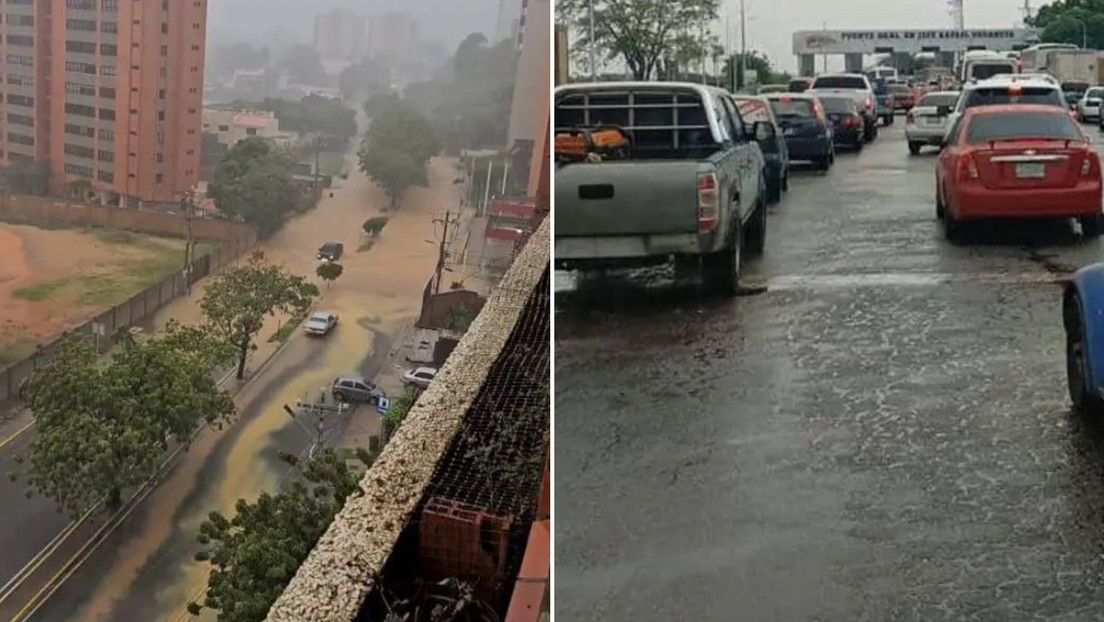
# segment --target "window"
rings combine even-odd
[[[34,137],[13,132],[8,132],[8,141],[14,143],[29,146],[33,146],[35,143]]]
[[[99,47],[101,55],[108,56],[116,56],[117,54],[118,48],[116,44],[101,43]]]
[[[113,21],[102,21],[100,24],[100,28],[101,32],[108,33],[118,33],[118,26],[117,22]]]
[[[95,75],[96,71],[96,65],[94,64],[74,61],[66,61],[65,68],[67,72],[88,74],[89,75]]]
[[[247,128],[246,130],[246,134],[250,136],[256,136],[257,134],[257,129],[255,128]]]
[[[743,118],[742,118],[735,105],[730,98],[726,96],[721,98],[726,110],[728,116],[731,120],[731,130],[733,133],[733,139],[738,142],[744,140],[746,129]]]
[[[226,132],[230,131],[230,126],[228,125],[219,125],[218,130],[220,132]]]
[[[12,85],[29,86],[35,86],[35,77],[16,74],[7,74],[7,83]]]
[[[96,44],[92,42],[67,40],[65,46],[66,51],[73,53],[96,54]]]
[[[95,10],[96,6],[95,0],[66,0],[66,8],[72,9]]]
[[[816,78],[811,87],[813,89],[839,89],[870,90],[869,84],[864,76],[838,75],[824,75]]]
[[[114,130],[104,128],[98,129],[98,139],[105,141],[114,141],[115,135]]]
[[[101,149],[97,151],[97,160],[110,163],[114,161],[114,151]]]
[[[91,167],[66,163],[63,170],[68,174],[91,178],[93,174],[93,170]]]
[[[91,127],[77,124],[67,123],[64,126],[64,130],[66,134],[92,138],[95,134],[95,130]]]
[[[160,152],[156,154],[156,162],[161,163],[163,163],[164,159],[164,154]]]
[[[113,109],[100,108],[99,111],[99,119],[104,120],[112,121],[116,119],[116,115]]]
[[[65,111],[67,114],[71,114],[88,117],[95,117],[95,108],[91,106],[71,103],[65,103]]]
[[[95,20],[75,19],[67,19],[66,24],[67,29],[77,31],[93,32],[97,30],[97,24]]]
[[[30,127],[34,127],[34,117],[27,115],[22,115],[14,113],[8,113],[6,118],[9,123]]]
[[[16,5],[29,6],[34,4],[34,0],[8,0],[8,5]]]
[[[64,154],[91,159],[96,151],[90,147],[66,143],[64,146]]]
[[[30,66],[34,66],[34,60],[33,56],[28,55],[8,54],[7,53],[6,58],[7,63],[11,65]]]
[[[162,23],[161,26],[161,30],[162,34],[168,34],[168,24],[166,23]]]
[[[114,176],[112,172],[101,170],[97,171],[97,180],[108,183],[113,183],[114,179]]]
[[[118,11],[118,0],[100,0],[101,9],[105,11]]]
[[[73,82],[65,82],[65,88],[67,93],[89,96],[96,96],[96,90],[94,86]]]
[[[161,55],[163,56],[167,56],[168,54],[168,46],[166,45],[162,45],[161,48]]]
[[[116,98],[116,89],[109,87],[99,87],[99,97],[106,99],[112,99],[112,100]]]
[[[116,66],[112,65],[100,65],[100,76],[116,76]]]
[[[9,45],[21,47],[34,47],[34,37],[30,35],[8,34],[6,40]]]
[[[7,21],[9,25],[13,26],[34,27],[34,17],[29,15],[7,14]],[[10,0],[8,4],[14,4]]]
[[[159,89],[158,94],[158,98],[163,100],[164,99],[165,99],[166,94],[166,90],[164,89]]]
[[[34,97],[9,93],[6,95],[6,100],[8,104],[26,107],[34,107]]]
[[[974,116],[966,128],[966,140],[968,144],[977,144],[986,142],[1030,137],[1038,139],[1065,140],[1084,142],[1085,138],[1077,124],[1067,113],[1020,112],[1006,112],[998,114],[983,114]]]
[[[157,173],[155,176],[155,183],[162,183],[163,177],[162,173]]]

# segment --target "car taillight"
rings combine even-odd
[[[866,101],[865,106],[867,110],[872,110],[874,106],[874,101],[873,99],[868,97]]]
[[[698,217],[699,233],[710,233],[717,227],[719,214],[719,195],[717,185],[717,179],[715,173],[703,173],[698,176]]]
[[[910,124],[914,123],[915,121],[915,112],[911,110],[907,112],[906,118],[906,122]]]
[[[1081,168],[1081,177],[1089,177],[1093,172],[1093,161],[1095,158],[1095,154],[1088,153],[1083,160]]]
[[[975,180],[979,178],[979,172],[975,161],[972,156],[967,155],[962,157],[959,161],[958,176],[959,180]]]

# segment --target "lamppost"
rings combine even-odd
[[[589,0],[588,4],[589,20],[589,57],[591,73],[591,81],[597,81],[597,73],[595,27],[594,0]]]

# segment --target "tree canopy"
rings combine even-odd
[[[119,345],[106,364],[101,364],[92,336],[80,334],[65,338],[52,361],[34,371],[23,386],[23,396],[35,419],[36,433],[27,456],[20,457],[27,466],[27,481],[34,489],[56,501],[59,508],[76,516],[104,498],[112,508],[120,503],[123,491],[140,485],[156,473],[170,443],[188,443],[193,432],[203,423],[218,423],[231,417],[235,410],[230,395],[217,387],[213,372],[234,357],[233,347],[212,332],[171,322],[162,336],[141,340],[121,332]]]
[[[328,288],[333,282],[343,274],[343,267],[341,264],[334,262],[325,262],[318,265],[316,272],[317,276],[325,281]]]
[[[392,69],[387,63],[380,59],[366,57],[343,70],[339,76],[339,86],[344,96],[348,99],[354,99],[361,95],[370,96],[377,93],[390,91]]]
[[[764,54],[756,50],[748,50],[747,55],[747,67],[750,72],[754,72],[758,85],[787,83],[791,78],[790,74],[783,72],[776,72],[769,58]],[[743,64],[741,54],[737,53],[726,59],[721,78],[721,84],[728,86],[731,82],[736,89],[742,89],[748,82],[743,74]]]
[[[303,192],[293,179],[292,172],[294,163],[286,152],[276,148],[267,140],[259,137],[250,137],[235,144],[219,164],[209,185],[207,195],[214,199],[218,209],[231,216],[239,217],[247,223],[256,226],[263,235],[268,235],[278,230],[287,215],[298,209],[303,200]]]
[[[466,38],[458,47],[450,65],[431,80],[409,85],[405,91],[405,97],[430,121],[446,149],[452,152],[467,148],[499,148],[506,144],[518,55],[514,41],[506,41],[491,47],[482,34],[474,33]]]
[[[436,134],[426,119],[405,100],[391,96],[373,109],[372,123],[358,153],[360,169],[384,189],[391,201],[393,207],[398,206],[406,189],[413,186],[423,186],[427,184],[426,167],[430,158],[437,154],[440,148]]]
[[[667,75],[673,66],[688,59],[699,59],[711,53],[714,38],[702,36],[703,31],[708,31],[707,25],[718,18],[720,0],[593,0],[595,48],[600,62],[621,58],[638,80],[650,79]],[[581,34],[574,46],[578,58],[587,59],[590,51],[589,8],[592,0],[556,0],[556,14]]]
[[[38,161],[27,159],[14,160],[7,168],[0,171],[0,177],[8,191],[17,194],[44,196],[48,194],[52,173],[51,164],[47,161]]]
[[[282,455],[282,459],[297,467],[300,477],[286,490],[278,494],[263,493],[253,504],[239,498],[232,520],[214,511],[201,526],[197,539],[204,549],[195,556],[199,561],[208,561],[213,567],[209,576],[204,606],[218,611],[218,622],[262,622],[271,607],[345,503],[346,499],[356,491],[359,479],[356,471],[348,466],[345,459],[332,450],[326,450],[303,465],[294,456]],[[364,466],[370,466],[374,457],[359,448],[356,456]],[[189,608],[193,615],[199,615],[200,604],[190,603]]]
[[[297,316],[303,315],[319,292],[318,288],[303,277],[287,273],[283,268],[268,263],[262,251],[254,252],[246,262],[230,266],[217,273],[199,304],[213,330],[236,346],[238,357],[237,379],[243,379],[245,362],[255,337],[263,326],[265,317],[281,312]]]
[[[1104,47],[1104,0],[1057,0],[1040,7],[1036,13],[1027,20],[1029,25],[1041,30],[1040,38],[1043,42],[1066,43],[1082,45],[1083,37],[1088,48],[1097,49]]]

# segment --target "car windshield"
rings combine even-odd
[[[820,76],[814,82],[813,89],[857,89],[864,90],[868,88],[865,78],[854,76]]]
[[[850,98],[826,97],[820,100],[826,112],[833,114],[846,114],[856,112],[857,109],[855,103]]]
[[[1087,91],[1085,96],[1089,98],[1096,98],[1098,99],[1104,97],[1104,89],[1098,88],[1092,88]]]
[[[790,82],[788,86],[788,91],[792,93],[801,93],[809,89],[809,81],[802,79],[798,79]]]
[[[924,96],[917,105],[919,106],[936,107],[944,106],[951,107],[955,105],[959,95],[956,93],[952,94],[933,94]]]
[[[978,63],[971,66],[970,73],[970,77],[979,80],[984,80],[1000,74],[1014,73],[1015,68],[1014,64],[1006,62],[1002,63],[990,63]]]
[[[770,105],[774,113],[777,117],[811,117],[816,116],[811,101],[806,99],[794,99],[786,98],[784,99],[771,99]]]
[[[312,323],[325,323],[329,321],[328,316],[324,314],[315,314],[310,317],[308,321]]]
[[[1065,140],[1083,140],[1083,136],[1075,121],[1067,114],[1060,114],[1041,112],[1002,112],[998,113],[977,115],[971,120],[967,129],[967,143],[974,144],[997,140],[1010,140],[1020,138],[1035,138]]]
[[[1026,87],[1019,89],[1012,89],[1006,86],[978,88],[971,91],[967,97],[965,108],[981,106],[1005,104],[1040,104],[1066,107],[1066,104],[1060,91],[1054,88],[1040,87]]]
[[[322,246],[320,250],[321,252],[328,253],[336,252],[337,248],[337,243],[327,243]]]

